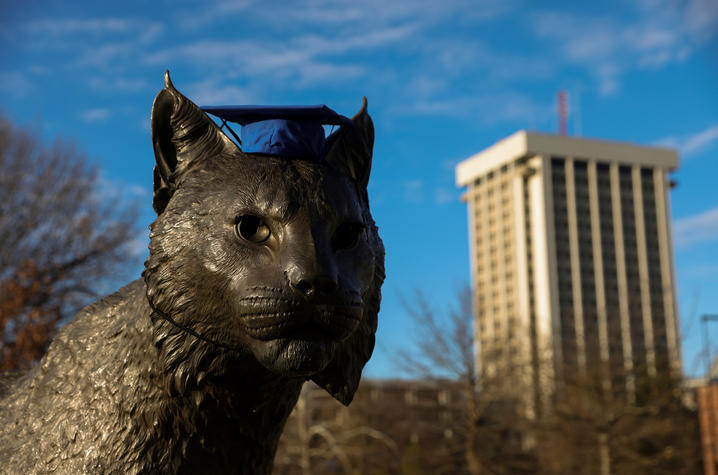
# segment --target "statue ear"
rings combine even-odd
[[[153,206],[157,214],[161,214],[181,181],[183,174],[204,156],[222,153],[237,153],[239,149],[217,126],[211,119],[192,102],[175,89],[170,78],[169,71],[165,71],[164,79],[165,88],[158,93],[153,104],[151,119],[151,132],[156,163],[153,174]]]
[[[366,189],[369,179],[371,167],[374,138],[374,129],[372,120],[367,110],[367,100],[364,96],[361,109],[352,119],[353,127],[344,125],[336,134],[336,136],[329,144],[326,160],[329,164],[351,176],[361,189]]]
[[[312,380],[344,405],[349,405],[359,385],[363,368],[373,352],[380,299],[380,286],[384,279],[384,249],[371,216],[366,208],[365,219],[370,230],[371,247],[376,250],[374,280],[371,291],[365,298],[365,312],[359,327],[337,348],[334,358],[325,369],[313,376]],[[326,161],[332,166],[348,174],[357,184],[366,199],[366,189],[370,175],[374,137],[374,130],[372,120],[367,111],[367,101],[364,97],[362,108],[352,119],[353,126],[349,124],[343,126],[330,141]]]

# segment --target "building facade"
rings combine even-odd
[[[287,422],[278,447],[273,473],[283,475],[310,473],[352,473],[371,474],[414,473],[420,471],[427,473],[466,473],[463,452],[467,404],[463,384],[453,381],[415,380],[379,380],[363,379],[350,407],[342,406],[324,390],[312,383],[305,384],[297,404]]]
[[[681,371],[669,196],[669,172],[679,165],[675,150],[520,131],[460,163],[456,169],[457,185],[467,188],[472,279],[474,293],[475,337],[479,367],[484,379],[506,374],[525,385],[529,410],[547,402],[567,377],[601,368],[604,386],[633,394],[637,378],[654,375],[660,371]]]

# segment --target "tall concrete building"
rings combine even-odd
[[[605,386],[633,394],[637,378],[661,371],[681,371],[669,196],[669,172],[679,165],[676,150],[520,131],[460,163],[456,169],[457,185],[467,188],[472,279],[474,294],[475,330],[479,368],[485,377],[513,375],[528,386],[527,397],[530,407],[546,401],[570,374],[581,374],[601,367]]]

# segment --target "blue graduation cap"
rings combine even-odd
[[[242,152],[283,156],[291,158],[302,158],[320,161],[325,157],[327,141],[332,139],[325,136],[323,125],[333,125],[338,126],[353,125],[352,120],[337,113],[325,105],[307,106],[201,106],[202,110],[217,117],[222,120],[222,127],[226,127],[239,142]],[[228,126],[227,121],[241,125],[241,138]]]

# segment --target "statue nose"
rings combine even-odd
[[[297,292],[307,298],[323,297],[334,293],[337,289],[337,284],[336,280],[328,276],[316,276],[312,277],[304,276],[290,282],[290,286]]]

